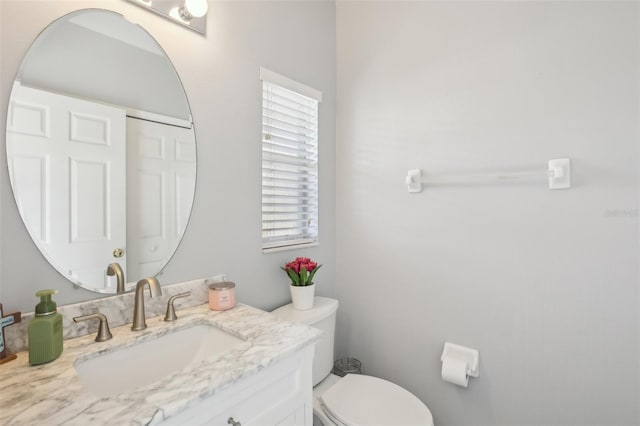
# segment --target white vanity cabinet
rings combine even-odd
[[[206,398],[180,413],[165,420],[160,424],[179,426],[189,425],[232,426],[249,426],[265,426],[278,425],[282,426],[303,425],[312,425],[313,410],[312,391],[312,372],[313,344],[263,369],[246,377]]]
[[[0,367],[0,425],[15,426],[40,424],[45,417],[47,426],[88,425],[102,426],[121,425],[165,425],[186,426],[201,425],[238,426],[313,425],[312,375],[314,346],[323,333],[319,329],[280,320],[274,316],[247,305],[239,304],[227,311],[212,312],[206,303],[181,310],[178,322],[164,322],[162,316],[148,320],[148,328],[141,332],[133,332],[129,326],[112,328],[113,339],[96,344],[93,334],[66,340],[64,353],[52,363],[36,367],[29,366],[27,352],[20,352],[16,360]],[[242,342],[234,346],[220,336],[231,333]],[[215,340],[216,344],[194,346],[193,339]],[[106,376],[115,376],[116,390],[112,393],[107,380],[101,380]],[[96,361],[91,369],[84,370],[75,368]],[[150,352],[159,351],[164,355],[155,360]],[[191,334],[191,330],[209,330],[204,334]],[[176,346],[184,346],[185,351],[172,351]],[[216,352],[220,345],[227,347],[221,352]],[[89,388],[88,383],[97,384],[96,388]],[[127,364],[127,368],[121,369],[119,364]]]

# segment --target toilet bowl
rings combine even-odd
[[[428,407],[409,391],[393,383],[383,379],[365,375],[351,374],[341,377],[332,374],[336,311],[338,307],[338,300],[316,296],[313,309],[302,311],[294,310],[292,304],[282,306],[271,313],[284,320],[303,323],[323,330],[325,334],[316,344],[313,363],[313,372],[314,426],[433,426],[433,419]]]

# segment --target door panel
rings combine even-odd
[[[79,243],[103,240],[108,240],[110,236],[109,205],[110,198],[108,193],[109,173],[107,162],[99,161],[89,161],[71,158],[70,163],[71,216],[70,214],[71,238],[71,243]]]
[[[126,164],[126,131],[125,110],[15,84],[9,114],[8,138],[9,168],[19,210],[29,232],[44,256],[65,276],[73,281],[96,291],[108,291],[110,280],[106,280],[105,271],[108,264],[114,262],[113,249],[126,247],[126,198],[125,194]],[[116,259],[126,273],[126,257]]]
[[[47,189],[48,177],[48,156],[24,155],[20,156],[14,156],[11,161],[15,168],[14,179],[17,185],[15,191],[18,196],[17,203],[20,211],[24,212],[24,218],[31,226],[31,232],[40,241],[46,244],[49,244],[49,238],[50,210],[48,204],[49,191]]]
[[[127,172],[130,178],[127,190],[128,223],[140,224],[135,227],[130,227],[127,244],[129,248],[130,259],[136,258],[135,263],[130,261],[128,266],[131,272],[145,277],[149,271],[157,271],[157,267],[166,263],[174,253],[187,226],[195,190],[195,141],[192,129],[127,117],[127,154],[130,160]]]

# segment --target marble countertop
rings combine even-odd
[[[321,331],[307,326],[281,321],[265,312],[240,303],[231,310],[220,312],[209,311],[207,304],[177,311],[178,321],[165,323],[162,316],[147,319],[148,329],[134,333],[128,325],[112,329],[113,339],[103,343],[94,342],[94,334],[64,341],[63,354],[53,362],[39,366],[28,366],[28,352],[20,352],[17,359],[0,366],[0,425],[31,425],[35,424],[58,425],[138,425],[157,424],[214,394],[315,342],[321,336]],[[77,359],[85,360],[124,347],[132,346],[141,341],[153,339],[181,328],[191,327],[200,324],[211,324],[247,341],[196,366],[186,366],[183,370],[160,378],[154,384],[109,397],[97,397],[84,387],[73,366]]]

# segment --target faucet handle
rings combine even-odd
[[[191,295],[191,291],[181,293],[173,296],[168,300],[166,313],[165,316],[164,321],[170,322],[171,321],[175,321],[177,318],[175,311],[174,305],[174,301],[179,298],[183,298],[187,297]]]
[[[84,315],[73,318],[74,322],[86,321],[87,320],[96,319],[100,320],[98,332],[95,339],[96,342],[101,342],[109,340],[113,337],[110,331],[107,318],[104,314],[100,313],[94,313],[92,314]]]

